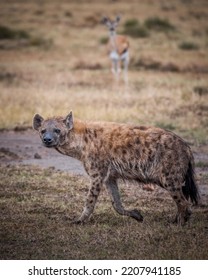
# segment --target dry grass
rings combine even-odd
[[[46,115],[66,114],[72,108],[77,117],[87,119],[134,122],[175,128],[177,132],[201,142],[207,142],[208,124],[207,107],[201,106],[208,103],[208,95],[199,96],[193,92],[195,87],[207,87],[208,63],[206,17],[206,1],[192,1],[190,5],[179,1],[171,1],[168,6],[156,1],[152,3],[145,1],[139,4],[135,1],[130,5],[124,1],[119,1],[119,9],[117,3],[109,4],[107,0],[100,3],[94,2],[78,4],[74,1],[67,2],[45,1],[44,7],[31,0],[12,3],[1,2],[1,11],[0,24],[13,29],[25,31],[33,38],[37,38],[39,42],[52,42],[49,48],[41,44],[25,45],[19,40],[0,40],[0,98],[1,102],[0,121],[0,128],[12,128],[18,125],[30,125],[32,116],[36,112]],[[161,21],[169,18],[168,23],[176,28],[173,32],[159,32],[153,28],[148,38],[130,38],[131,46],[131,61],[129,75],[129,86],[125,87],[122,80],[116,85],[109,70],[109,64],[104,45],[99,42],[108,34],[105,27],[100,24],[100,18],[107,12],[111,17],[119,13],[123,16],[120,29],[121,33],[126,23],[136,19],[142,24],[156,18]],[[200,49],[189,51],[181,50],[178,46],[184,42],[184,35],[186,40],[198,45]],[[137,68],[132,67],[137,64]]]
[[[129,184],[121,186],[122,199],[127,207],[131,208],[136,207],[142,210],[145,220],[141,224],[130,218],[124,218],[114,213],[105,189],[101,194],[94,214],[90,221],[84,225],[74,225],[70,223],[81,212],[87,190],[86,180],[81,177],[73,177],[68,174],[50,169],[44,170],[28,167],[1,167],[0,178],[0,209],[1,213],[0,220],[1,225],[0,232],[0,253],[1,259],[207,259],[207,226],[208,216],[207,207],[194,209],[194,213],[189,224],[182,228],[169,223],[174,217],[176,209],[174,204],[167,193],[158,188],[155,192],[149,193],[136,186]]]
[[[102,80],[102,76],[99,70],[88,72],[84,70],[76,70],[74,74],[69,73],[57,74],[54,81],[39,80],[37,85],[35,80],[31,81],[22,81],[23,87],[12,85],[18,83],[15,79],[10,85],[3,85],[3,89],[1,92],[2,111],[1,120],[1,127],[8,127],[12,128],[16,125],[30,125],[32,116],[37,112],[45,116],[52,115],[66,115],[71,108],[74,112],[75,116],[83,119],[102,120],[124,122],[133,122],[142,124],[157,125],[168,128],[172,128],[181,134],[184,130],[190,138],[194,132],[199,131],[204,132],[201,136],[197,133],[193,138],[200,142],[206,142],[208,116],[207,95],[200,96],[194,93],[193,89],[198,83],[196,80],[187,82],[188,76],[184,79],[181,75],[170,73],[165,74],[159,73],[156,75],[152,73],[132,73],[132,79],[134,80],[126,91],[120,86],[112,88],[111,84],[105,86]],[[201,84],[206,84],[205,80],[201,80]],[[92,74],[95,79],[91,78]]]

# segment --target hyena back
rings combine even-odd
[[[72,111],[65,117],[55,117],[44,120],[40,115],[36,114],[33,120],[33,126],[35,130],[39,131],[40,137],[43,143],[46,147],[53,148],[63,154],[76,158],[82,162],[86,171],[91,179],[91,185],[86,200],[85,206],[83,211],[77,222],[83,222],[89,218],[93,211],[102,186],[106,186],[111,197],[113,207],[119,214],[129,216],[139,221],[144,221],[141,213],[137,210],[126,210],[121,203],[117,182],[120,177],[126,180],[135,180],[145,184],[149,183],[156,184],[167,190],[177,205],[178,211],[176,217],[176,222],[183,225],[188,219],[191,213],[190,206],[190,202],[197,204],[199,198],[198,189],[195,182],[194,173],[194,165],[193,156],[189,146],[180,137],[169,131],[160,128],[103,122],[85,122],[73,119]]]

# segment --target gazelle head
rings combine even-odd
[[[107,17],[105,17],[107,16],[103,17],[102,22],[104,24],[107,26],[110,33],[111,34],[115,34],[116,30],[116,29],[121,18],[120,16],[116,16],[115,20],[111,20]]]

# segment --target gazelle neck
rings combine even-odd
[[[111,37],[116,36],[116,30],[109,30],[109,36]]]
[[[116,51],[117,47],[116,49],[116,31],[114,30],[112,31],[110,31],[109,34],[111,44],[113,49]]]

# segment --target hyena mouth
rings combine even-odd
[[[43,141],[43,145],[48,148],[56,147],[57,145],[58,144],[52,143],[44,143]]]
[[[48,148],[57,146],[56,140],[55,142],[52,138],[46,137],[45,136],[42,140],[43,143],[45,147],[49,147]]]

